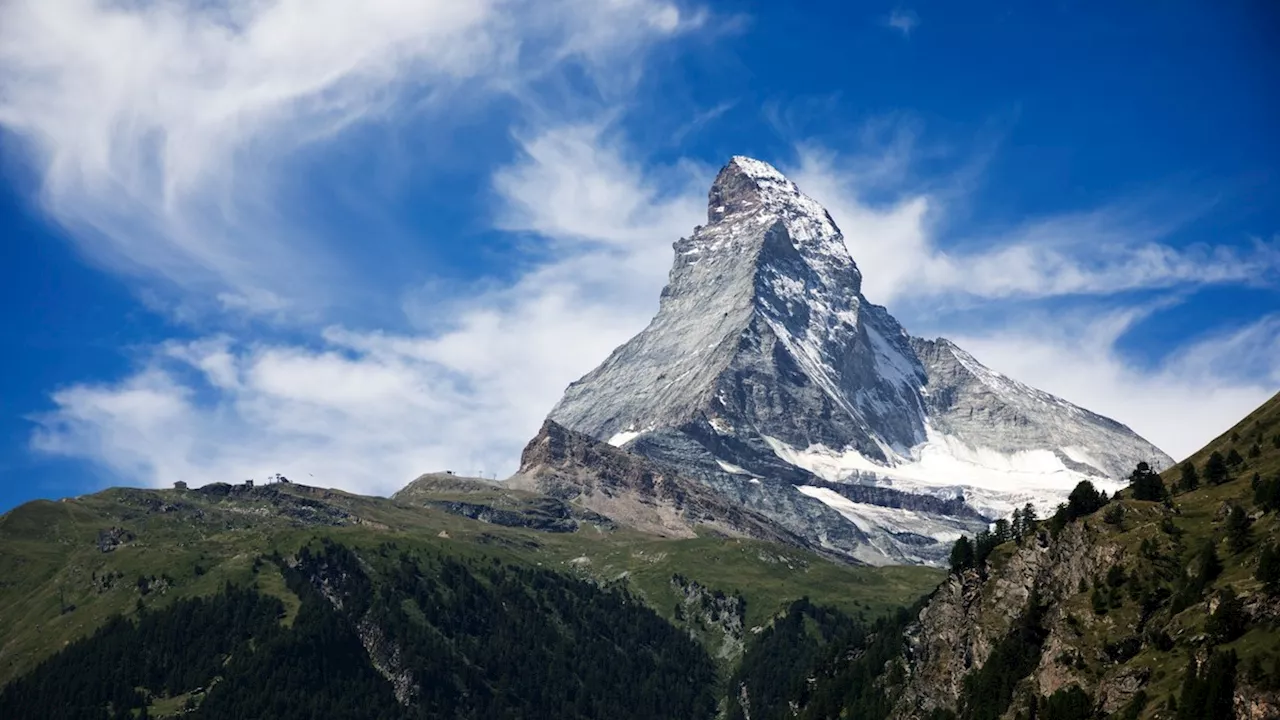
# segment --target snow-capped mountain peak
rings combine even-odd
[[[549,417],[565,426],[667,464],[819,544],[871,562],[939,562],[953,537],[1027,501],[1050,506],[1084,476],[1102,480],[1123,475],[1140,459],[1162,468],[1170,459],[1126,427],[992,371],[949,341],[912,339],[885,308],[871,304],[861,293],[861,275],[829,213],[770,164],[738,155],[718,173],[708,195],[708,223],[675,243],[675,262],[651,324],[568,389]],[[965,508],[937,505],[937,498],[971,501]]]

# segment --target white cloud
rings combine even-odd
[[[187,293],[181,301],[217,296],[223,310],[276,312],[300,300],[324,302],[311,288],[332,287],[344,266],[318,229],[293,216],[279,185],[292,181],[289,164],[299,151],[326,141],[356,123],[387,117],[403,97],[438,112],[469,97],[500,93],[528,97],[530,84],[568,64],[623,92],[647,46],[701,23],[705,17],[661,0],[369,0],[226,0],[222,2],[132,2],[13,0],[0,5],[0,125],[24,139],[42,176],[43,203],[90,257],[115,270],[163,280]]]
[[[868,164],[862,157],[845,160],[817,148],[801,147],[798,165],[788,173],[803,190],[828,207],[846,237],[846,243],[865,276],[864,292],[873,301],[902,310],[913,304],[946,302],[947,298],[1012,299],[1089,295],[1110,295],[1132,290],[1182,288],[1224,283],[1267,283],[1280,276],[1280,243],[1255,241],[1246,251],[1228,246],[1175,247],[1161,241],[1177,224],[1120,206],[1032,219],[1015,228],[992,232],[964,243],[940,243],[946,209],[937,198],[928,194],[908,194],[884,205],[872,205],[863,198],[880,178],[903,174],[900,148],[884,155],[890,159]]]
[[[1120,420],[1180,461],[1234,424],[1274,394],[1280,385],[1280,316],[1267,316],[1245,327],[1198,338],[1152,367],[1146,368],[1117,352],[1116,342],[1147,313],[1144,309],[1117,310],[1098,317],[1065,313],[1025,318],[1016,326],[953,336],[953,340],[986,364],[1016,379],[1057,395],[1096,412]]]
[[[909,37],[913,29],[917,27],[920,23],[919,15],[913,10],[900,8],[893,10],[884,22],[887,26],[901,32],[904,37]]]
[[[221,337],[160,347],[131,378],[117,384],[77,386],[54,395],[56,410],[43,417],[33,445],[40,451],[92,459],[119,475],[143,483],[231,481],[277,472],[366,492],[390,493],[422,471],[446,468],[504,476],[514,470],[519,452],[568,384],[582,375],[649,320],[671,258],[671,242],[705,217],[706,168],[678,166],[647,176],[601,125],[577,125],[529,135],[521,158],[495,175],[495,185],[504,201],[503,223],[510,231],[538,233],[553,239],[547,258],[510,286],[452,287],[444,294],[418,298],[423,314],[433,308],[448,316],[424,336],[389,335],[332,328],[310,347],[266,343],[239,345]]]

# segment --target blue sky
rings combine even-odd
[[[700,3],[659,0],[496,0],[468,3],[428,0],[121,3],[17,0],[0,7],[0,225],[3,235],[0,401],[0,510],[32,498],[74,495],[113,484],[230,481],[282,472],[314,483],[382,494],[433,468],[506,475],[560,391],[648,321],[667,272],[672,242],[704,217],[707,184],[731,154],[749,154],[777,165],[831,210],[866,278],[865,292],[918,335],[948,335],[992,367],[1127,423],[1174,455],[1184,456],[1280,388],[1280,53],[1273,41],[1280,19],[1272,3],[1164,3],[1158,15],[1135,3]]]

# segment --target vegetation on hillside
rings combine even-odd
[[[178,715],[191,697],[203,713],[236,717],[235,698],[325,696],[297,678],[324,675],[320,657],[342,658],[342,634],[373,626],[426,679],[412,706],[432,705],[445,717],[464,704],[533,717],[540,713],[513,707],[516,696],[542,709],[563,702],[590,714],[620,712],[614,700],[652,716],[700,712],[708,697],[715,701],[752,628],[763,628],[793,601],[805,595],[852,617],[879,617],[927,592],[941,575],[929,568],[872,568],[841,565],[796,548],[712,535],[672,541],[621,528],[586,526],[572,533],[486,523],[439,510],[436,495],[389,501],[290,484],[253,487],[221,485],[186,491],[114,490],[60,502],[32,502],[0,517],[0,684],[12,709],[16,692],[39,708],[41,683],[102,655],[88,640],[108,628],[112,646],[155,647],[148,622],[246,592],[271,609],[272,629],[230,637],[213,628],[202,631],[233,645],[208,648],[207,656],[227,662],[214,681],[171,683],[135,678],[132,661],[79,695],[102,699],[102,683],[125,689],[92,712]],[[345,547],[369,581],[341,612],[321,601],[326,592],[293,577],[311,552],[334,566],[342,564],[328,548]],[[581,691],[556,695],[566,672],[580,673],[578,686],[619,686],[612,700]],[[542,497],[516,493],[499,498],[471,492],[467,501],[515,507]],[[635,665],[655,654],[621,641],[641,641],[682,638],[678,647],[664,640],[656,667]],[[492,643],[449,635],[448,628],[474,628],[479,622]],[[381,705],[363,690],[350,690],[370,713]],[[353,658],[367,671],[375,662],[362,644]],[[546,652],[512,652],[507,648],[518,639]],[[720,600],[734,603],[732,622],[720,614]],[[625,661],[611,656],[605,646],[631,652]],[[452,674],[447,681],[431,675],[445,663]],[[639,634],[613,637],[618,623]],[[209,675],[197,667],[184,665],[186,674]],[[255,652],[236,651],[246,641]],[[388,682],[375,673],[378,688]]]
[[[709,719],[715,712],[715,666],[704,649],[620,588],[609,589],[542,569],[415,555],[387,544],[363,556],[340,544],[322,541],[316,549],[305,547],[293,558],[274,562],[302,603],[290,627],[283,626],[284,604],[252,589],[229,586],[213,597],[182,600],[160,611],[144,611],[134,620],[116,617],[90,637],[72,644],[0,692],[0,717],[117,718],[144,716],[156,698],[181,698],[191,717],[356,718],[632,717]]]
[[[1091,581],[1049,599],[1068,624],[1067,645],[1046,661],[1025,627],[1016,626],[983,664],[970,672],[957,705],[961,718],[998,717],[1011,705],[1019,718],[1089,718],[1098,716],[1096,686],[1103,679],[1122,676],[1140,679],[1140,690],[1115,716],[1127,718],[1229,718],[1236,692],[1269,693],[1280,690],[1280,439],[1280,399],[1279,395],[1190,458],[1159,475],[1142,463],[1132,473],[1128,487],[1111,498],[1083,481],[1047,521],[1029,529],[1019,517],[973,539],[961,538],[952,550],[952,573],[977,570],[979,581],[998,571],[1010,553],[1000,549],[1004,542],[1023,544],[1028,535],[1040,535],[1039,544],[1049,543],[1070,524],[1080,523],[1094,546],[1115,548],[1121,559]],[[1016,685],[1045,661],[1085,680],[1085,686],[1072,685],[1045,697],[1006,698],[1010,682]],[[1027,659],[1025,664],[1007,662],[1009,657]],[[1027,655],[1004,652],[1021,647]]]
[[[894,701],[889,687],[878,681],[887,663],[901,654],[901,634],[918,612],[919,605],[867,623],[848,616],[833,608],[815,606],[806,597],[796,602],[750,642],[738,669],[730,679],[727,698],[727,720],[764,719],[831,720],[856,717],[860,720],[881,720],[888,715]]]

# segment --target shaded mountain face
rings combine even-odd
[[[1108,488],[1142,459],[1160,469],[1171,463],[1166,455],[1123,425],[996,374],[946,340],[913,339],[886,310],[861,295],[862,276],[830,214],[769,164],[736,156],[721,170],[709,192],[708,223],[674,244],[675,262],[651,324],[569,388],[549,416],[559,424],[645,456],[679,474],[692,477],[721,496],[764,515],[817,545],[869,563],[939,563],[953,540],[1030,501],[1048,511],[1082,478]],[[848,490],[831,484],[878,487],[882,494]],[[940,511],[937,498],[959,502]]]
[[[697,526],[713,529],[731,536],[747,537],[804,546],[809,544],[800,536],[787,530],[777,523],[713,492],[701,484],[641,456],[624,451],[548,420],[524,451],[519,472],[505,483],[508,487],[541,493],[603,515],[623,524],[660,537],[693,538]]]

